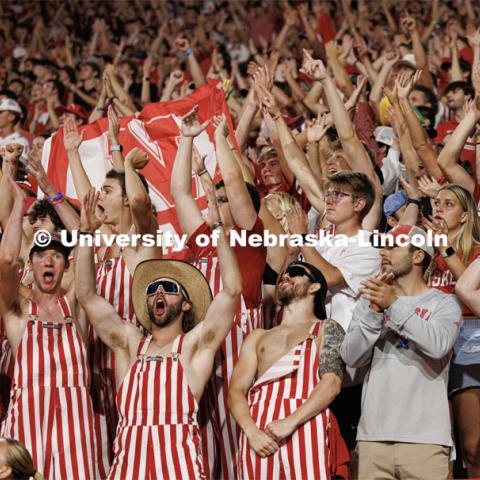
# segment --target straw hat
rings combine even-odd
[[[146,289],[149,284],[160,278],[167,278],[178,281],[187,293],[192,304],[191,310],[193,314],[194,322],[196,324],[203,320],[205,316],[212,299],[212,294],[208,282],[201,272],[195,267],[189,263],[178,260],[149,260],[141,262],[137,267],[133,276],[132,293],[133,305],[135,313],[139,321],[146,330],[151,332],[151,323],[147,308],[147,304]]]

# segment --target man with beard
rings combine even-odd
[[[426,232],[415,226],[401,225],[387,234],[386,242],[392,241],[391,246],[382,249],[382,273],[363,282],[362,297],[357,304],[341,350],[342,357],[347,365],[354,367],[371,366],[363,385],[361,415],[357,435],[359,462],[358,478],[402,478],[447,479],[449,451],[452,444],[447,388],[449,365],[462,317],[456,296],[428,288],[424,275],[434,251],[428,244]]]
[[[284,306],[282,323],[270,330],[256,329],[247,338],[243,344],[238,362],[234,369],[229,391],[229,406],[241,430],[237,463],[239,478],[303,478],[322,479],[331,478],[330,449],[334,442],[330,436],[330,426],[335,420],[327,408],[340,391],[344,367],[340,354],[340,346],[344,337],[344,332],[341,326],[333,320],[326,319],[325,302],[327,283],[321,272],[312,265],[302,262],[291,262],[281,276],[276,291],[278,303]]]
[[[218,233],[218,257],[223,287],[211,303],[211,293],[207,280],[195,267],[183,261],[153,260],[142,262],[136,269],[133,280],[132,293],[135,313],[148,335],[131,323],[123,321],[112,305],[96,292],[92,247],[80,246],[75,275],[78,299],[86,311],[90,322],[101,339],[115,353],[115,373],[118,386],[117,405],[120,417],[114,447],[114,459],[108,478],[112,479],[175,478],[204,478],[197,418],[198,404],[212,371],[215,354],[231,327],[242,289],[242,280],[235,255],[229,247],[216,204],[214,189],[213,184],[207,193],[210,217],[208,222],[214,235]],[[81,228],[83,235],[91,235],[99,225],[94,213],[98,197],[91,190],[84,198],[81,215]]]
[[[73,287],[63,296],[61,290],[61,284],[64,273],[68,267],[70,250],[54,237],[48,245],[34,244],[30,251],[30,261],[33,274],[33,286],[25,292],[19,282],[18,261],[21,246],[23,211],[25,201],[21,188],[8,176],[14,199],[13,208],[0,245],[0,311],[6,335],[15,363],[10,406],[2,434],[21,441],[32,454],[36,470],[43,472],[45,478],[74,478],[95,479],[99,477],[93,406],[89,391],[90,385],[90,373],[87,356],[87,322],[76,300]]]

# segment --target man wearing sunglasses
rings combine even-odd
[[[118,388],[117,397],[119,420],[114,447],[114,458],[108,479],[136,478],[191,479],[205,478],[200,445],[199,426],[197,420],[198,406],[206,384],[211,375],[215,354],[231,327],[242,289],[242,281],[236,258],[228,244],[223,226],[220,222],[213,189],[208,193],[211,229],[218,232],[217,254],[223,286],[213,300],[208,282],[198,269],[186,262],[170,260],[151,260],[140,263],[135,271],[132,288],[133,307],[137,317],[147,334],[131,323],[123,321],[111,304],[96,292],[92,247],[80,247],[75,278],[78,288],[78,300],[85,309],[89,320],[99,337],[115,353],[115,372]],[[93,231],[95,204],[90,195],[84,198],[81,216],[81,230],[87,234]]]
[[[325,302],[327,283],[321,272],[312,265],[302,262],[292,262],[279,278],[276,289],[277,302],[284,307],[282,323],[270,330],[257,329],[252,332],[243,344],[239,360],[233,372],[229,393],[229,406],[241,430],[237,463],[239,478],[281,478],[326,479],[343,471],[330,463],[330,448],[343,442],[334,426],[336,422],[328,407],[340,391],[344,367],[339,351],[345,334],[342,328],[335,320],[326,319]]]

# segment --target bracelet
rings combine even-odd
[[[110,152],[122,152],[123,149],[121,145],[112,145],[110,148]]]
[[[415,199],[408,198],[408,204],[413,204],[417,205],[417,207],[421,208],[422,205],[420,201]]]
[[[223,222],[219,221],[220,222],[217,222],[213,224],[212,223],[211,230],[212,232],[220,227],[221,227],[223,226]]]
[[[184,59],[193,54],[193,52],[192,48],[188,48],[185,52],[180,54],[180,57]]]
[[[98,106],[94,109],[98,112],[106,112],[106,109],[104,107],[100,107]]]
[[[208,173],[208,171],[206,168],[200,171],[201,172],[196,172],[197,176],[200,176],[206,173]]]
[[[54,205],[60,203],[64,201],[64,198],[62,192],[60,192],[54,197],[52,197],[48,199],[48,202],[52,205]]]

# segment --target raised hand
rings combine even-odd
[[[228,137],[229,131],[229,129],[226,117],[223,113],[222,115],[218,115],[214,117],[213,121],[215,128],[215,137],[221,136],[222,137]]]
[[[118,137],[120,129],[120,127],[118,117],[112,105],[111,104],[108,108],[107,112],[109,127],[109,136],[111,140],[118,141]]]
[[[181,37],[177,37],[174,42],[174,44],[178,50],[184,53],[190,48],[190,43],[188,39]]]
[[[289,233],[293,235],[298,234],[304,234],[308,233],[308,220],[306,215],[300,205],[295,204],[287,211],[285,217],[287,221]]]
[[[207,155],[202,155],[198,150],[195,145],[193,145],[192,154],[192,162],[193,170],[197,173],[202,172],[206,169],[205,165],[205,161],[207,157]]]
[[[304,55],[304,58],[302,66],[300,70],[301,72],[314,79],[319,81],[323,80],[328,77],[327,71],[324,64],[321,60],[316,60],[312,57],[308,51],[304,49],[303,51]]]
[[[441,185],[432,177],[425,175],[418,179],[418,186],[420,191],[430,198],[436,198],[437,194],[441,187]]]
[[[408,95],[409,95],[413,88],[418,82],[422,74],[422,70],[416,70],[414,76],[407,72],[403,72],[398,75],[395,80],[395,84],[398,94],[399,99],[408,99]]]
[[[199,135],[209,125],[210,121],[209,119],[201,124],[199,123],[198,114],[198,104],[188,113],[182,118],[182,123],[180,129],[183,136],[188,137],[195,137]]]
[[[74,119],[70,118],[66,118],[64,125],[64,146],[67,151],[73,151],[78,149],[83,140],[84,134],[84,130],[79,134],[78,129]]]
[[[97,206],[99,199],[99,192],[95,192],[95,188],[91,187],[81,202],[80,225],[80,230],[84,232],[93,232],[97,230],[101,225],[105,219],[105,214],[103,213],[99,216],[97,216],[96,211],[98,211]]]
[[[168,81],[174,88],[184,80],[184,75],[182,71],[178,70],[173,70],[170,74]]]
[[[411,34],[417,28],[415,19],[409,15],[408,10],[405,17],[403,17],[400,23],[402,28],[407,32]]]
[[[149,163],[149,158],[146,152],[138,147],[134,147],[129,151],[125,157],[125,163],[131,165],[134,169],[139,170],[145,167]]]
[[[262,103],[270,115],[275,119],[281,116],[281,111],[279,107],[273,94],[268,91],[262,84],[258,86],[261,98],[260,99]]]
[[[327,122],[327,118],[328,114],[322,114],[317,116],[317,118],[314,122],[310,122],[310,123],[307,127],[307,139],[309,143],[314,142],[319,142],[323,138],[327,131],[330,126]]]
[[[23,152],[24,148],[21,144],[15,143],[10,143],[0,148],[0,155],[4,161],[11,163],[17,163],[21,156]]]

